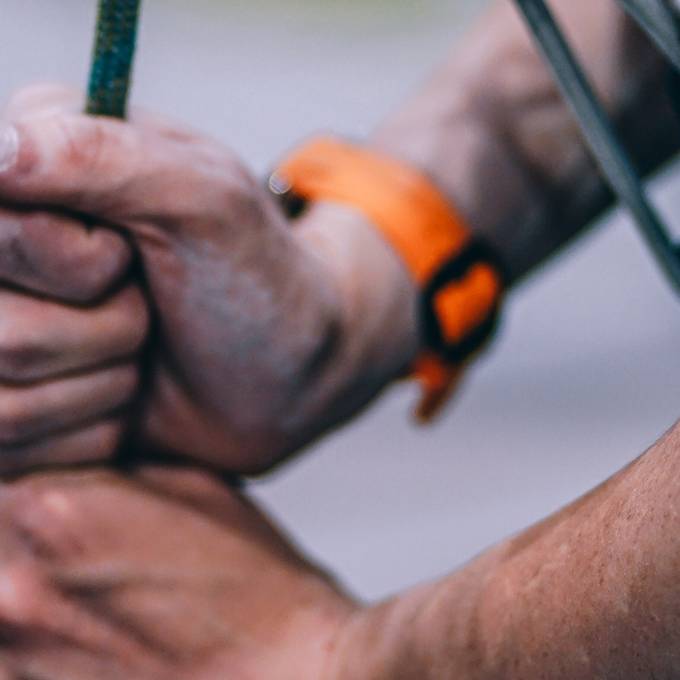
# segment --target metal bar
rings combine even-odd
[[[623,9],[642,27],[653,41],[675,67],[680,71],[680,41],[678,37],[678,29],[675,17],[664,0],[618,0]]]
[[[621,202],[630,209],[643,235],[673,287],[680,293],[680,257],[661,220],[648,200],[641,182],[627,153],[620,143],[606,114],[596,97],[592,88],[555,21],[550,11],[543,0],[515,0],[556,78],[559,87],[576,115],[583,134],[606,179]]]

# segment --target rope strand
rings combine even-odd
[[[99,6],[94,51],[88,91],[86,110],[87,114],[125,118],[135,49],[141,0],[99,0]]]

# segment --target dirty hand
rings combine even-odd
[[[147,332],[147,312],[140,291],[122,282],[131,260],[131,250],[120,234],[95,226],[87,227],[67,212],[47,212],[42,208],[26,209],[13,202],[9,193],[0,201],[0,472],[46,464],[82,462],[112,455],[118,446],[128,418],[126,411],[138,388],[137,355]],[[13,165],[12,136],[0,157],[0,172]]]
[[[209,680],[240,678],[252,680],[322,680],[334,640],[356,607],[323,574],[302,559],[248,500],[205,473],[177,469],[147,468],[129,478],[110,472],[77,472],[40,474],[0,488],[0,677],[51,680]]]
[[[370,254],[371,248],[389,249],[366,227],[363,247],[346,247],[354,224],[326,230],[345,240],[338,246],[317,233],[306,239],[287,221],[273,199],[232,154],[217,143],[145,114],[133,115],[131,123],[79,115],[80,98],[55,87],[29,90],[14,99],[12,125],[1,132],[0,200],[30,211],[43,204],[122,229],[129,235],[142,260],[156,326],[151,348],[150,385],[141,413],[139,450],[190,456],[202,462],[240,472],[261,471],[304,444],[330,424],[353,412],[386,383],[386,373],[400,370],[411,345],[389,327],[406,314],[359,298],[384,295],[395,297],[397,310],[410,309],[388,272],[407,278],[393,255],[380,252],[389,271],[380,273],[381,261]],[[362,259],[374,284],[363,287],[351,272],[339,283],[337,255],[342,252],[355,270]],[[378,339],[369,353],[362,345],[362,331],[348,328],[348,308]],[[352,303],[348,306],[346,289],[351,289]]]

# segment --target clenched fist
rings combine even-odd
[[[0,136],[0,202],[31,214],[46,205],[57,215],[81,216],[83,224],[70,217],[52,249],[56,268],[61,257],[74,252],[69,233],[76,229],[98,245],[105,238],[118,244],[120,237],[111,232],[87,231],[86,224],[104,224],[128,236],[143,265],[146,290],[155,323],[145,367],[149,380],[137,410],[136,445],[140,451],[183,456],[234,472],[262,471],[362,406],[407,363],[415,343],[401,331],[416,305],[410,305],[408,277],[388,247],[358,218],[326,209],[324,229],[289,223],[268,193],[230,152],[214,141],[145,114],[136,114],[129,123],[80,115],[80,98],[59,88],[41,88],[19,94],[10,107],[11,115]],[[78,411],[78,398],[59,401],[64,412]],[[142,319],[137,300],[128,306],[130,315]],[[361,272],[370,276],[372,285],[361,285]],[[98,276],[106,276],[106,261],[97,268]],[[398,301],[392,306],[382,304],[382,298]],[[108,257],[114,258],[117,246],[110,246]],[[93,330],[82,331],[83,343]],[[394,281],[406,282],[404,292]]]

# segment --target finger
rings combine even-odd
[[[148,312],[143,298],[138,288],[130,286],[95,308],[75,308],[9,291],[0,291],[0,382],[22,384],[40,381],[71,373],[80,373],[94,367],[117,362],[135,355],[145,341],[149,322]]]
[[[30,387],[0,387],[0,447],[11,447],[37,440],[52,434],[69,430],[105,417],[131,401],[138,385],[138,370],[134,364],[127,364],[89,374],[66,378]]]
[[[35,119],[23,119],[14,125],[5,125],[0,132],[0,201],[33,205],[44,204],[60,206],[119,224],[127,224],[133,228],[152,219],[163,220],[168,227],[208,215],[220,214],[227,208],[241,214],[251,213],[253,192],[264,192],[253,178],[218,144],[185,144],[162,134],[153,134],[150,130],[108,118],[93,118],[80,115],[57,115]]]
[[[82,222],[65,216],[43,212],[25,212],[0,208],[0,281],[4,282],[68,302],[79,303],[91,303],[100,298],[117,284],[128,270],[132,255],[131,247],[120,234],[105,228],[88,229]]]
[[[1,645],[5,661],[22,669],[21,678],[72,678],[126,677],[122,675],[109,675],[102,672],[104,659],[134,659],[140,664],[148,665],[152,659],[143,642],[138,640],[115,621],[110,620],[100,612],[92,611],[83,603],[62,593],[51,581],[48,568],[28,564],[23,563],[3,565],[0,575],[4,587],[0,593],[0,622],[5,630],[11,631],[10,640]],[[77,659],[81,664],[90,658],[85,669],[72,664]],[[94,670],[92,675],[82,674],[80,670]],[[91,664],[98,658],[98,669]],[[68,668],[70,673],[61,673]]]
[[[87,646],[81,647],[71,644],[56,633],[50,637],[27,634],[15,645],[6,645],[9,649],[5,656],[8,667],[14,669],[11,675],[6,676],[7,680],[150,680],[154,678],[165,678],[176,677],[168,667],[153,657],[151,652],[131,649],[129,644],[123,652],[120,643],[110,645],[104,649],[91,649]],[[5,676],[0,673],[0,680],[5,680]]]
[[[76,88],[54,83],[38,83],[23,88],[12,94],[4,109],[4,118],[8,120],[15,120],[37,116],[41,116],[67,112],[76,113],[84,109],[85,97],[82,91]]]
[[[85,109],[86,94],[81,90],[61,83],[38,83],[23,88],[13,93],[5,108],[3,116],[5,120],[16,122],[26,118],[45,117],[60,114],[78,114]],[[188,128],[172,118],[134,106],[129,106],[127,119],[136,125],[178,141],[195,141],[201,134]]]
[[[108,461],[116,454],[127,427],[122,419],[109,419],[74,432],[65,433],[39,442],[11,447],[0,447],[0,474],[7,475],[43,467],[53,467]]]

